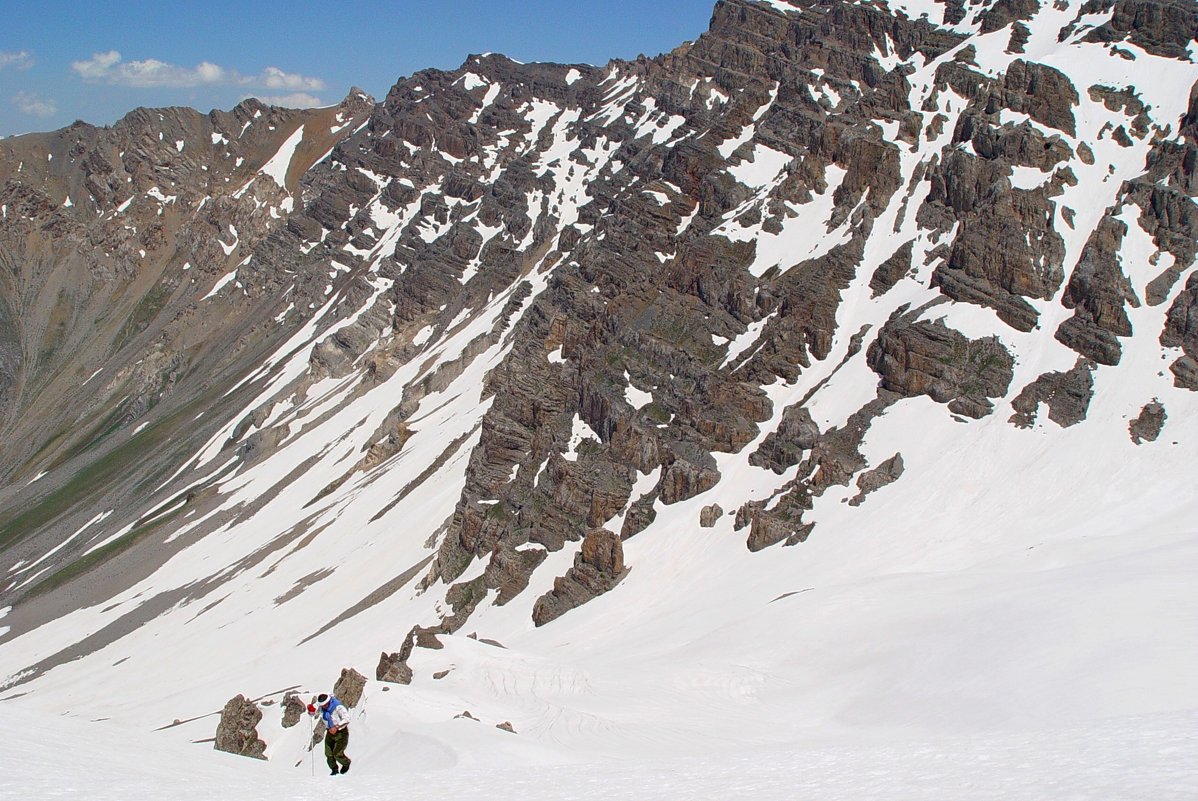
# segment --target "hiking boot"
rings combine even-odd
[[[331,776],[335,776],[339,774],[337,767],[333,767],[330,774]]]
[[[351,761],[347,759],[345,763],[340,769],[340,774],[344,774],[349,772]]]

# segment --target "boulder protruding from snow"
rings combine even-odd
[[[376,668],[376,680],[383,682],[402,684],[410,684],[413,676],[411,668],[407,665],[400,652],[389,653],[383,652]]]
[[[938,403],[946,404],[952,413],[979,420],[994,409],[991,399],[1005,395],[1013,377],[1014,359],[996,336],[972,340],[940,321],[918,320],[919,311],[905,314],[900,309],[882,328],[877,338],[867,351],[867,363],[880,377],[881,387],[904,397],[926,395]]]
[[[850,506],[859,506],[869,494],[896,481],[902,474],[904,470],[904,464],[901,453],[897,453],[873,469],[860,475],[857,480],[858,494],[848,502]]]
[[[533,608],[533,620],[535,625],[540,626],[553,620],[570,610],[612,589],[626,574],[621,540],[619,536],[605,529],[594,529],[584,538],[580,552],[576,555],[573,567],[565,575],[555,579],[553,589],[538,599]]]
[[[407,661],[415,647],[419,647],[438,650],[443,647],[437,636],[439,632],[436,628],[416,625],[410,630],[398,652],[382,653],[376,669],[376,680],[386,682],[402,684],[410,684],[413,677],[411,668],[407,665]]]
[[[1143,407],[1139,416],[1129,423],[1129,431],[1132,441],[1137,445],[1147,442],[1152,442],[1157,439],[1167,418],[1165,408],[1158,400],[1154,399]]]
[[[293,691],[288,691],[285,695],[283,701],[283,706],[284,712],[281,725],[285,728],[289,728],[297,724],[302,718],[306,710],[306,706],[297,693]]]
[[[333,687],[333,694],[347,706],[351,708],[356,707],[361,700],[364,690],[367,678],[352,668],[343,668],[339,678]]]
[[[215,738],[214,748],[221,751],[265,760],[266,743],[259,737],[256,727],[264,716],[257,705],[243,695],[239,694],[227,702],[222,711]]]

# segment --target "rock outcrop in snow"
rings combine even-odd
[[[257,726],[264,716],[258,706],[243,695],[237,695],[229,700],[222,709],[213,747],[218,750],[259,759],[265,759],[266,743],[259,737]]]

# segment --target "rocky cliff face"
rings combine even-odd
[[[318,538],[356,533],[403,553],[360,588],[361,600],[322,619],[317,635],[400,591],[424,598],[396,628],[452,634],[487,609],[521,600],[544,625],[602,592],[620,593],[626,540],[653,536],[663,510],[696,503],[693,525],[715,526],[755,551],[823,535],[815,501],[838,492],[855,508],[913,488],[901,451],[872,460],[863,447],[876,420],[904,404],[923,404],[970,427],[993,419],[1020,429],[1084,425],[1097,371],[1125,368],[1128,342],[1168,370],[1172,391],[1198,390],[1198,282],[1195,276],[1198,114],[1191,3],[847,2],[720,0],[707,33],[665,55],[602,67],[516,63],[497,55],[474,56],[454,72],[426,71],[400,81],[380,104],[354,94],[337,108],[301,113],[244,104],[229,114],[139,110],[108,131],[83,127],[1,142],[0,412],[4,424],[0,529],[14,636],[58,614],[127,591],[176,554],[192,573],[118,621],[90,650],[164,610],[202,600],[244,577],[277,584],[276,606],[333,576],[333,565],[301,573],[286,560]],[[1169,399],[1154,387],[1135,403],[1134,439],[1147,448],[1167,422]],[[67,646],[24,672],[24,681],[78,653]],[[200,563],[217,541],[227,547],[218,570]],[[398,655],[381,673],[411,678]],[[403,635],[389,632],[374,649],[394,649]]]
[[[299,274],[285,287],[283,274],[262,282],[250,279],[256,250],[265,248],[300,200],[302,175],[366,120],[374,102],[356,91],[339,106],[309,112],[270,108],[250,99],[232,111],[203,115],[188,109],[137,110],[106,130],[79,123],[58,132],[7,139],[0,143],[0,257],[6,266],[0,279],[0,460],[4,517],[0,542],[39,554],[96,515],[98,505],[120,510],[127,523],[148,509],[145,483],[163,479],[194,449],[207,426],[197,422],[212,402],[248,365],[263,358],[286,335],[285,319],[271,320],[281,303],[323,298],[322,276]]]

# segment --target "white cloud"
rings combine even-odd
[[[296,74],[289,74],[275,67],[267,67],[262,74],[264,84],[267,88],[300,91],[320,90],[324,88],[324,82],[317,78],[308,77]]]
[[[322,79],[298,74],[285,72],[272,66],[267,68],[259,75],[243,79],[243,83],[255,86],[262,86],[266,88],[299,91],[318,91],[324,89],[326,85]]]
[[[21,70],[26,70],[34,65],[34,60],[28,51],[21,50],[19,51],[0,51],[0,69],[11,67]]]
[[[286,95],[278,96],[254,95],[257,99],[268,105],[290,108],[310,108],[328,105],[319,98],[307,93],[298,92]]]
[[[114,50],[107,53],[95,53],[90,60],[72,62],[72,69],[87,80],[100,80],[121,58],[120,53]]]
[[[54,115],[57,111],[57,105],[53,100],[41,98],[35,94],[20,91],[10,100],[24,114],[43,118]]]
[[[248,76],[205,60],[194,67],[184,67],[153,59],[123,61],[119,51],[111,50],[104,53],[95,53],[90,59],[72,62],[72,70],[85,80],[140,88],[155,87],[187,87],[228,85],[299,91],[323,90],[325,82],[318,78],[285,72],[275,67],[268,67],[260,74]]]

